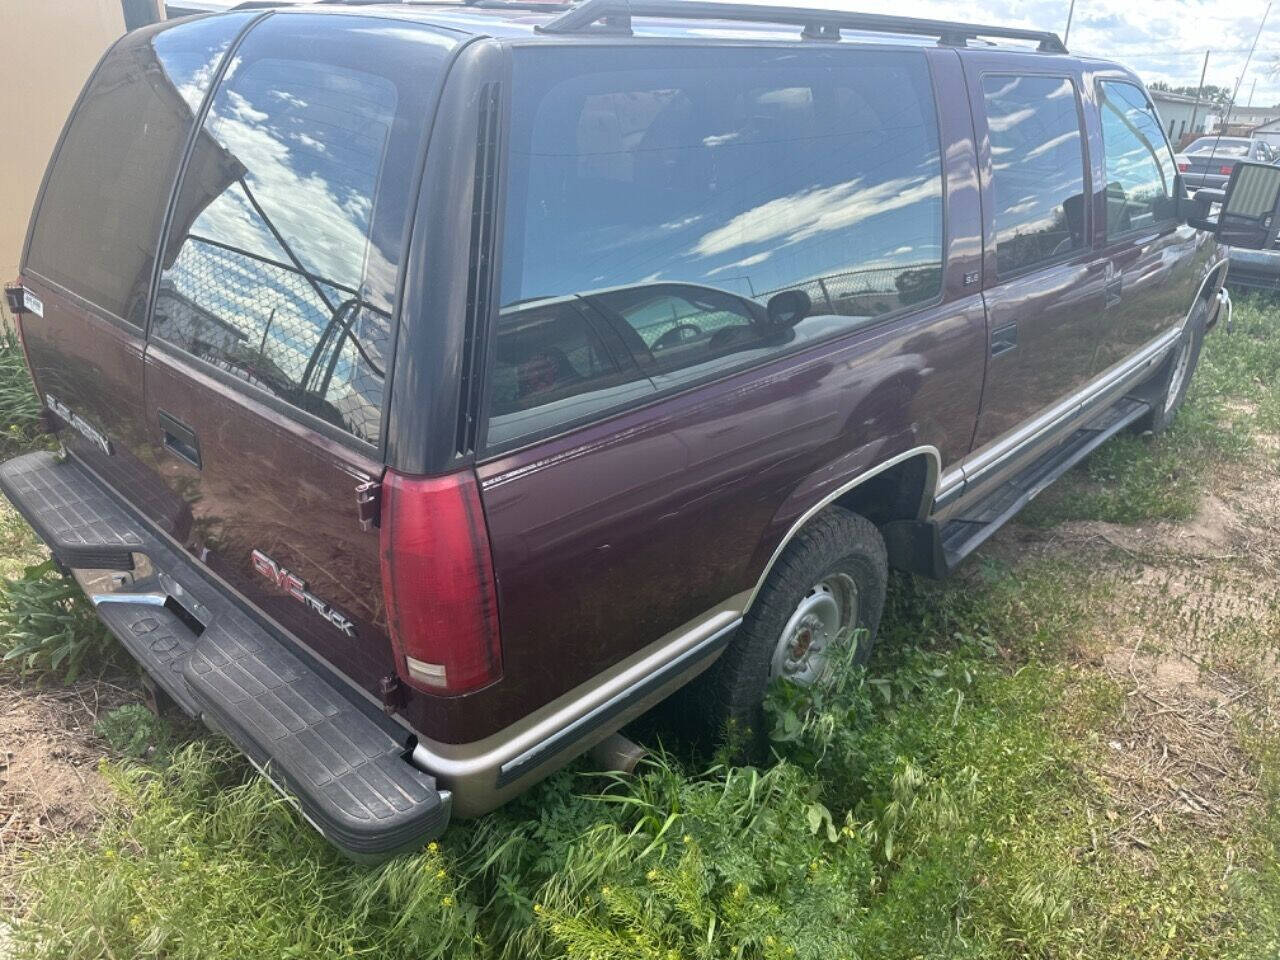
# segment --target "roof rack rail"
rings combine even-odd
[[[699,0],[584,0],[537,30],[547,33],[577,33],[600,23],[611,32],[631,33],[631,16],[667,17],[677,19],[730,20],[799,25],[803,27],[802,36],[807,39],[839,40],[841,29],[937,37],[942,44],[964,46],[968,40],[988,37],[1036,41],[1041,52],[1066,53],[1067,49],[1058,34],[1048,31],[972,24],[939,20],[822,9]]]

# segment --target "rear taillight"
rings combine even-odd
[[[1219,169],[1219,174],[1225,176],[1229,176],[1232,172],[1233,169],[1231,165],[1222,165]]]
[[[1187,172],[1189,169],[1189,162],[1177,162],[1177,168],[1179,172]]]
[[[381,563],[390,634],[400,677],[414,688],[432,693],[451,695],[474,691],[499,679],[502,671],[500,633],[495,580],[487,532],[476,477],[471,470],[440,477],[407,477],[387,470],[381,488]]]

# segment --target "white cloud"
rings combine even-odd
[[[1223,0],[1130,0],[1122,5],[1106,0],[1077,0],[1067,45],[1073,53],[1116,60],[1137,72],[1147,83],[1160,80],[1176,86],[1197,84],[1206,49],[1211,51],[1205,82],[1232,89],[1243,69],[1248,51],[1267,5],[1265,0],[1245,0],[1241,3],[1228,3]],[[1065,31],[1069,0],[977,0],[960,8],[945,0],[828,0],[828,6],[843,9],[1052,30],[1062,36]],[[1268,68],[1280,62],[1280,7],[1274,9],[1257,45],[1257,51],[1241,82],[1238,103],[1245,104],[1253,87],[1253,106],[1280,104],[1280,69],[1273,74]],[[812,0],[771,0],[776,3],[793,6],[813,6]]]
[[[713,257],[744,247],[765,244],[777,247],[793,245],[827,232],[844,229],[882,213],[909,206],[940,195],[939,178],[903,177],[868,186],[859,178],[826,187],[814,188],[771,200],[736,216],[725,224],[704,234],[689,252],[694,256]]]
[[[741,268],[745,268],[757,265],[767,260],[771,255],[773,251],[766,251],[748,256],[742,259],[708,271],[707,275],[710,276]]]

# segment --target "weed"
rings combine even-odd
[[[106,631],[75,581],[59,572],[53,559],[25,567],[21,576],[0,581],[0,662],[14,663],[24,676],[57,677],[69,682],[75,679],[87,664],[110,661],[118,653],[114,641]]]
[[[23,352],[14,334],[9,330],[0,328],[0,424],[4,424],[0,437],[0,455],[11,456],[33,443],[39,434],[40,405],[26,367]]]
[[[142,703],[130,703],[117,707],[103,715],[95,725],[95,731],[117,755],[137,759],[148,758],[161,755],[171,743],[172,734],[165,722]]]

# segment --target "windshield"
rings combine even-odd
[[[1230,140],[1226,139],[1218,140],[1214,138],[1203,138],[1196,141],[1187,148],[1186,153],[1196,155],[1206,155],[1213,154],[1220,157],[1233,158],[1244,158],[1248,156],[1249,150],[1249,141],[1236,139]]]

